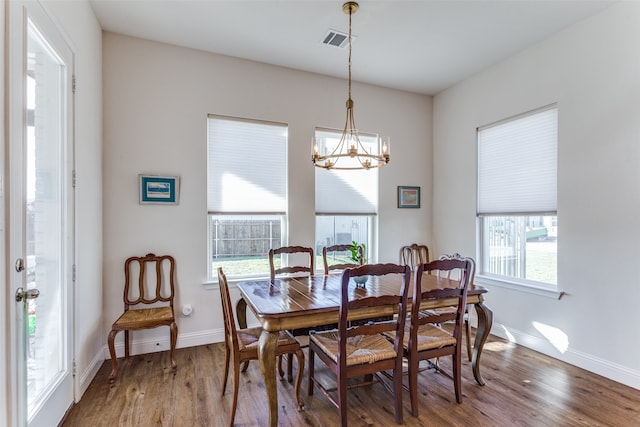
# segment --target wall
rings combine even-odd
[[[224,339],[218,288],[202,286],[207,281],[206,120],[209,113],[288,123],[289,129],[289,243],[314,246],[314,170],[310,158],[310,141],[316,126],[339,128],[344,124],[347,83],[342,80],[109,33],[103,33],[104,124],[104,336],[122,310],[123,262],[128,256],[151,252],[172,254],[177,260],[178,287],[176,300],[177,312],[185,304],[191,304],[195,310],[190,318],[179,316],[179,348]],[[391,163],[380,170],[380,202],[379,217],[380,261],[397,261],[399,246],[416,241],[429,243],[431,239],[431,162],[432,114],[430,97],[354,83],[353,94],[358,126],[362,129],[392,136]],[[139,205],[138,200],[138,177],[139,173],[177,175],[181,177],[180,205],[175,206]],[[133,353],[168,349],[168,332],[165,328],[134,333]],[[422,209],[396,209],[396,189],[397,185],[418,185],[422,187]],[[123,353],[121,333],[116,340],[118,355]]]
[[[476,127],[556,102],[559,110],[558,173],[558,288],[566,293],[560,300],[490,285],[487,303],[495,313],[494,333],[636,388],[640,388],[640,342],[637,338],[637,302],[640,297],[637,274],[640,227],[640,78],[640,56],[637,49],[640,36],[640,3],[622,2],[437,95],[434,99],[434,225],[434,241],[438,251],[474,254],[476,250],[475,218],[476,188]],[[554,336],[566,340],[566,347],[553,345]]]

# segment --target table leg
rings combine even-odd
[[[263,330],[260,336],[258,350],[260,365],[267,395],[269,410],[269,426],[274,427],[278,426],[278,411],[276,373],[276,348],[279,334],[278,331],[270,332]]]
[[[485,382],[480,372],[480,359],[483,347],[492,327],[493,313],[490,309],[481,302],[479,302],[473,306],[475,306],[478,322],[476,334],[473,348],[472,363],[473,373],[476,381],[479,385],[484,386]]]

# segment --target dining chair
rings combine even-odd
[[[415,243],[413,244],[401,247],[400,252],[400,265],[409,265],[414,271],[418,265],[428,263],[429,261],[429,250],[427,245],[420,245]]]
[[[237,405],[239,382],[240,364],[252,360],[258,360],[258,343],[262,331],[261,327],[238,329],[235,323],[227,278],[220,266],[217,271],[223,311],[225,334],[225,367],[222,388],[222,397],[226,390],[230,363],[233,362],[233,396],[230,421],[229,425],[233,427]],[[294,390],[299,410],[304,409],[304,403],[300,396],[300,387],[302,379],[304,364],[304,354],[297,340],[286,331],[281,331],[277,341],[276,353],[279,357],[283,354],[296,354],[299,368],[294,386]],[[248,367],[245,363],[242,372]],[[283,378],[283,373],[280,369],[280,377]]]
[[[313,396],[314,386],[318,386],[321,391],[339,410],[341,426],[347,426],[347,390],[354,387],[367,385],[380,382],[394,397],[396,423],[403,424],[402,391],[402,369],[403,355],[402,346],[404,335],[411,271],[409,267],[395,264],[369,264],[344,270],[341,281],[341,297],[338,330],[310,333],[308,372],[309,370],[308,394]],[[352,278],[367,275],[373,278],[390,274],[401,276],[397,293],[393,295],[368,296],[365,290],[357,290]],[[353,324],[349,322],[350,313],[356,310],[368,310],[375,311],[375,307],[388,306],[396,306],[398,315],[382,321],[373,318],[370,322]],[[329,368],[335,377],[337,383],[335,388],[326,387],[315,377],[314,366],[316,354]],[[391,384],[387,383],[379,373],[383,371],[393,371]],[[346,384],[349,379],[364,376],[364,381]],[[393,332],[395,336],[393,342],[387,339],[384,332]],[[332,395],[332,391],[337,391],[337,398]]]
[[[178,329],[175,321],[174,306],[175,285],[174,281],[175,271],[175,261],[173,257],[168,255],[160,256],[150,253],[141,257],[133,256],[128,258],[124,263],[125,280],[123,296],[124,306],[124,311],[112,325],[112,328],[108,336],[108,345],[112,363],[112,368],[108,382],[113,383],[117,377],[118,364],[115,350],[114,341],[118,332],[124,331],[125,360],[130,357],[130,331],[154,328],[161,326],[169,326],[170,332],[170,357],[172,369],[176,372],[175,350],[177,339]]]
[[[466,341],[467,356],[469,361],[472,361],[472,350],[473,348],[471,344],[471,333],[469,321],[469,316],[468,307],[466,307],[464,317],[464,325]],[[469,257],[462,257],[459,253],[455,253],[451,255],[442,255],[439,259],[462,259],[469,260],[472,265],[472,271],[470,275],[470,284],[473,284],[474,279],[475,275],[475,271],[476,267],[474,259]],[[441,272],[438,274],[443,275],[447,278],[451,278],[451,271],[446,272]],[[450,311],[454,308],[449,308]],[[447,310],[446,308],[441,310]]]
[[[330,271],[342,270],[360,265],[353,262],[344,262],[345,258],[350,260],[350,256],[349,249],[354,246],[351,244],[337,244],[332,246],[323,247],[322,254],[324,269],[324,275],[329,274]],[[364,255],[361,246],[359,246],[358,250],[360,254],[360,260],[362,260]],[[338,258],[335,253],[348,253],[342,257]],[[330,263],[330,259],[332,256],[334,260],[340,261],[337,263]]]
[[[275,280],[276,276],[284,274],[307,273],[311,276],[314,272],[314,252],[312,248],[300,246],[284,246],[282,247],[270,249],[268,254],[270,269],[270,279],[272,283]],[[303,264],[293,265],[283,265],[282,254],[292,255],[291,254],[298,256],[301,260],[304,256],[308,256],[308,261]],[[292,380],[293,361],[292,357],[287,357],[287,378],[290,383]],[[308,329],[294,329],[289,332],[295,336],[304,336],[308,335]],[[280,255],[280,267],[276,268],[275,258]],[[281,371],[282,358],[281,355],[278,359],[278,367]],[[306,348],[307,344],[303,342],[302,346]],[[303,365],[298,368],[303,368]]]
[[[462,326],[466,305],[467,294],[473,271],[473,264],[469,258],[450,258],[437,260],[418,266],[412,301],[412,307],[409,324],[405,328],[405,333],[403,339],[403,353],[408,362],[409,389],[412,415],[417,417],[419,413],[418,396],[418,383],[419,361],[451,355],[453,368],[452,376],[454,384],[455,396],[458,403],[462,403],[461,374],[461,344]],[[446,272],[450,273],[455,270],[459,272],[458,277],[460,285],[450,288],[440,288],[422,291],[422,282],[423,274],[427,273]],[[425,301],[436,299],[454,299],[456,309],[451,311],[420,312],[420,305]],[[444,328],[440,325],[447,322],[454,322],[453,331]]]
[[[309,274],[314,274],[314,252],[312,248],[299,246],[285,246],[272,249],[269,252],[270,278],[272,282],[277,275],[286,274],[305,272]],[[302,254],[308,254],[308,262],[297,265],[283,265],[282,258],[283,254],[291,255],[292,254],[298,256]],[[275,259],[277,255],[281,255],[281,266],[277,268],[275,266]]]
[[[411,266],[414,271],[419,264],[425,264],[429,262],[429,251],[427,245],[419,245],[414,243],[414,244],[407,246],[403,246],[400,251],[400,262],[404,265],[406,264]],[[469,322],[468,307],[464,319],[467,355],[469,361],[473,360],[472,359],[471,332]],[[457,253],[441,256],[440,259],[455,258],[463,258]],[[469,258],[473,264],[473,272],[471,276],[471,282],[472,284],[475,272],[475,261],[471,258]],[[447,272],[441,272],[438,274],[443,274],[448,278],[449,278],[451,271]],[[438,309],[441,310],[451,310],[451,308]]]

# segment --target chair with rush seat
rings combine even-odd
[[[258,360],[258,342],[262,331],[262,327],[237,329],[234,319],[230,294],[226,277],[221,268],[218,268],[218,280],[221,296],[224,320],[225,334],[225,368],[222,389],[222,396],[225,393],[229,370],[229,364],[233,362],[233,395],[231,413],[230,426],[233,426],[237,404],[239,382],[240,364],[252,360]],[[294,388],[299,409],[304,407],[299,391],[303,373],[304,363],[304,354],[298,342],[287,331],[281,331],[277,342],[276,353],[279,357],[283,354],[296,355],[299,367]],[[241,371],[246,371],[246,363]],[[280,375],[284,376],[281,370]]]
[[[401,264],[406,265],[410,265],[414,271],[421,264],[425,264],[429,262],[429,251],[427,245],[423,245],[411,244],[413,245],[401,247],[400,254]],[[467,354],[468,360],[472,361],[471,330],[470,331],[468,308],[464,320]],[[463,258],[457,253],[450,255],[444,255],[439,258],[442,259],[447,259],[452,258],[456,259]],[[475,262],[473,259],[469,258],[473,264],[473,271],[471,275],[471,282],[472,284],[475,272]],[[448,272],[441,272],[440,275],[444,274],[448,279],[450,275],[450,271]],[[454,308],[448,308],[444,310],[450,310]]]
[[[277,276],[291,274],[306,273],[310,275],[314,274],[314,252],[312,248],[299,246],[285,246],[270,250],[268,255],[270,268],[270,278],[273,283]],[[289,265],[283,266],[282,254],[301,256],[308,255],[308,262],[302,265]],[[292,382],[292,358],[288,356],[287,373],[288,382]],[[305,336],[309,333],[307,329],[290,330],[291,334],[295,336]],[[280,254],[280,267],[276,268],[275,258]],[[278,368],[281,372],[282,357],[278,357]],[[306,347],[305,343],[302,347]]]
[[[469,258],[463,259],[447,258],[418,266],[412,301],[412,309],[410,317],[410,322],[405,328],[403,347],[404,356],[408,359],[409,390],[411,399],[411,411],[414,416],[418,416],[418,380],[419,362],[448,355],[452,355],[454,389],[457,403],[462,403],[461,376],[462,330],[468,289],[473,271],[473,264]],[[458,270],[459,286],[426,290],[422,291],[422,284],[423,274],[438,274],[444,272],[448,275],[454,270]],[[453,299],[455,310],[426,312],[419,309],[421,304],[425,301],[435,299]],[[439,326],[446,322],[454,322],[453,333]]]
[[[339,410],[341,427],[347,426],[347,389],[379,382],[394,396],[396,423],[403,424],[402,391],[402,369],[403,355],[402,346],[407,311],[408,293],[411,271],[409,267],[392,264],[369,264],[359,267],[346,269],[343,273],[338,329],[310,334],[308,371],[309,369],[308,394],[313,395],[314,385],[318,387],[323,393]],[[366,295],[349,299],[354,293],[355,284],[351,278],[362,276],[382,276],[391,274],[399,276],[397,292],[392,295]],[[353,311],[371,310],[375,311],[375,307],[392,306],[396,306],[397,315],[383,321],[377,318],[355,323],[349,321],[349,313]],[[335,376],[337,384],[335,388],[326,387],[315,377],[314,366],[316,354]],[[391,384],[387,383],[379,374],[384,371],[393,371]],[[364,376],[364,381],[358,383],[348,382],[351,378]],[[393,331],[395,339],[389,340],[383,333]],[[337,391],[337,398],[332,395],[332,391]]]
[[[271,249],[269,252],[270,276],[271,281],[275,280],[276,276],[284,274],[299,273],[303,273],[314,274],[314,252],[312,248],[299,246],[285,246],[279,248]],[[291,265],[285,266],[275,267],[275,256],[283,254],[308,254],[309,261],[303,265]]]
[[[415,243],[407,246],[403,246],[400,250],[400,265],[409,265],[414,271],[418,265],[428,263],[429,261],[429,251],[428,246],[424,245],[419,245]]]
[[[130,331],[153,328],[161,326],[170,326],[170,357],[172,369],[176,372],[175,350],[177,339],[178,330],[175,320],[173,304],[174,300],[175,288],[174,278],[175,274],[175,259],[170,255],[158,256],[150,253],[142,257],[132,256],[125,261],[125,282],[123,298],[124,302],[124,313],[112,324],[112,329],[108,336],[108,345],[112,363],[112,370],[109,376],[109,382],[113,383],[116,379],[118,367],[114,343],[115,337],[119,331],[124,331],[125,358],[128,359],[130,354]]]
[[[331,264],[329,260],[331,256],[330,254],[333,254],[341,252],[348,252],[354,246],[351,244],[336,244],[328,247],[324,247],[322,253],[324,267],[324,271],[325,275],[332,271],[339,270],[343,270],[347,268],[352,268],[362,264],[356,264],[352,262],[342,262],[343,260],[337,258],[340,262]],[[360,247],[359,245],[358,250],[360,254],[360,260],[362,260],[364,255],[361,245]],[[350,256],[350,254],[346,256]]]
[[[469,361],[472,361],[472,350],[473,348],[471,344],[471,331],[469,322],[469,318],[468,307],[465,309],[464,322],[464,329],[466,340],[467,356]],[[455,253],[451,255],[442,255],[439,259],[461,259],[468,260],[471,264],[472,270],[470,276],[469,284],[473,284],[475,273],[476,266],[475,264],[475,260],[469,257],[462,257],[459,253]],[[449,278],[451,277],[451,270],[446,272],[440,272],[439,274]]]

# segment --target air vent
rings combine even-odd
[[[344,48],[348,43],[348,34],[344,33],[334,30],[329,30],[325,36],[322,41],[323,44],[339,48]],[[352,43],[356,37],[352,35]]]

